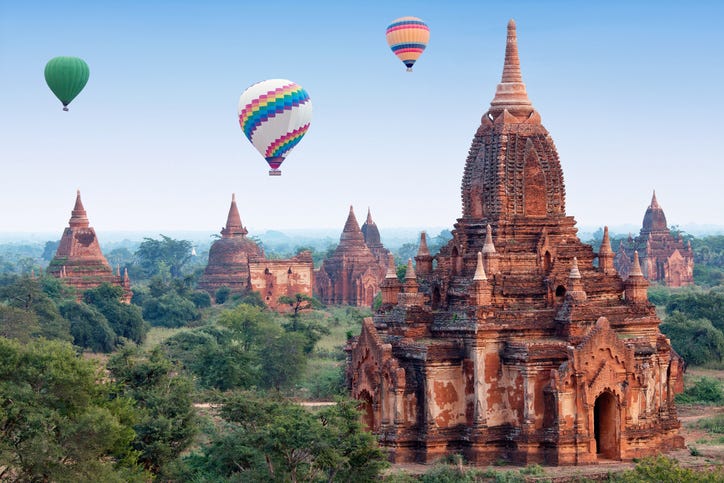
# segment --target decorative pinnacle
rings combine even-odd
[[[245,236],[248,232],[241,221],[234,193],[232,193],[232,198],[230,207],[227,218],[226,225],[221,231],[222,237],[232,237],[236,235]]]
[[[494,115],[498,114],[507,109],[512,115],[529,115],[533,110],[532,104],[527,95],[525,84],[523,83],[518,52],[516,26],[515,22],[511,19],[508,24],[504,67],[501,81],[497,87],[495,96],[491,103],[491,107],[490,112]]]
[[[604,225],[604,230],[603,237],[601,245],[599,249],[599,254],[612,254],[613,252],[611,247],[610,242],[608,227]]]
[[[89,221],[87,217],[87,214],[82,203],[81,198],[80,190],[78,189],[75,203],[69,223],[71,227],[89,227]]]
[[[387,272],[385,278],[388,279],[393,279],[397,280],[396,268],[394,260],[394,256],[391,252],[388,257],[388,267]]]
[[[373,224],[375,222],[372,220],[370,208],[368,206],[368,210],[366,222],[369,225]]]
[[[569,275],[569,279],[581,279],[581,274],[579,270],[577,261],[577,257],[573,257],[573,261]]]
[[[629,272],[629,277],[643,277],[643,273],[640,265],[638,251],[634,251],[633,261],[630,273]]]
[[[475,273],[473,279],[475,281],[486,281],[487,279],[484,269],[482,256],[482,252],[479,251],[477,254],[477,264]]]
[[[413,266],[412,259],[408,257],[407,270],[406,268],[405,280],[416,280],[417,277]]]
[[[419,248],[417,254],[418,257],[425,256],[430,256],[430,254],[426,241],[426,232],[422,230],[421,234]]]
[[[488,254],[496,252],[495,247],[493,243],[492,236],[492,229],[490,225],[491,224],[487,224],[486,231],[486,237],[483,249],[482,248],[482,253]]]
[[[652,199],[651,201],[650,208],[655,209],[660,209],[660,205],[658,203],[656,196],[655,190],[654,188],[653,193]]]

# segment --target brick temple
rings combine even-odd
[[[348,345],[347,379],[352,396],[362,402],[365,422],[376,434],[395,462],[430,462],[449,454],[462,454],[472,463],[489,464],[502,459],[517,463],[584,464],[603,459],[629,459],[683,447],[673,395],[682,390],[683,362],[659,330],[660,320],[647,298],[647,283],[635,254],[625,283],[615,269],[608,235],[598,253],[578,239],[574,218],[566,214],[563,175],[555,144],[529,99],[521,76],[515,22],[509,21],[502,79],[472,141],[462,180],[462,217],[454,224],[453,239],[433,257],[422,244],[414,263],[410,259],[404,281],[400,282],[391,269],[381,284],[383,306]]]
[[[380,284],[384,279],[390,259],[390,252],[381,244],[379,231],[369,212],[365,223],[361,229],[351,206],[340,238],[340,242],[331,256],[323,261],[322,265],[315,275],[315,295],[322,303],[340,305],[366,306],[371,307],[376,294],[380,292]]]
[[[645,278],[653,282],[659,282],[671,287],[680,287],[694,284],[693,276],[694,258],[690,242],[684,243],[680,233],[675,238],[671,233],[663,210],[657,201],[655,191],[650,204],[645,213],[639,236],[621,242],[614,259],[614,265],[624,281],[628,276],[631,269],[634,252],[638,252],[642,271]]]
[[[132,296],[127,269],[121,274],[118,266],[115,274],[102,252],[94,228],[90,226],[87,213],[82,203],[80,192],[78,189],[75,203],[68,226],[64,231],[55,255],[48,266],[47,273],[60,279],[69,286],[77,289],[79,301],[83,291],[93,288],[105,283],[122,287],[123,291],[122,301],[129,304]]]
[[[220,287],[228,287],[232,293],[242,293],[248,291],[258,292],[270,308],[282,311],[287,310],[288,306],[279,303],[279,298],[283,296],[293,297],[297,294],[312,296],[314,277],[313,259],[310,252],[303,252],[289,259],[266,259],[263,249],[253,240],[247,236],[248,231],[242,224],[234,193],[232,199],[225,226],[221,229],[221,238],[215,241],[210,248],[208,264],[198,284],[199,289],[207,291],[213,296]]]

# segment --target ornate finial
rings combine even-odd
[[[518,52],[516,27],[515,22],[511,19],[508,24],[504,67],[501,81],[497,87],[495,96],[491,103],[491,114],[496,115],[508,109],[511,114],[519,116],[528,116],[533,110],[532,104],[527,95],[525,84],[523,83]]]
[[[89,227],[89,221],[87,217],[87,214],[82,203],[81,198],[80,190],[78,188],[77,192],[75,204],[68,224],[72,227]]]
[[[610,243],[608,227],[604,226],[603,237],[601,245],[599,249],[599,254],[609,254],[613,253]]]
[[[638,251],[634,251],[633,261],[631,269],[629,275],[629,277],[643,277],[643,273],[640,265]]]
[[[483,263],[482,252],[479,251],[477,254],[477,264],[475,273],[473,279],[475,281],[484,281],[488,279],[485,273]]]
[[[412,259],[408,257],[407,270],[406,268],[405,280],[416,280],[417,277],[413,266]]]
[[[482,253],[488,254],[489,253],[496,253],[495,247],[493,243],[492,236],[492,229],[489,223],[486,228],[486,237],[483,249],[482,248]]]
[[[655,209],[660,209],[656,196],[655,190],[654,188],[650,207],[650,208]]]
[[[426,239],[426,233],[427,232],[423,231],[421,233],[419,246],[417,254],[418,257],[425,256],[429,256],[430,254],[427,244]]]
[[[577,257],[574,257],[570,272],[569,273],[569,279],[581,279],[581,274],[579,270],[577,261]]]
[[[369,207],[368,206],[368,211],[367,216],[366,223],[370,225],[374,223],[371,217],[371,212]]]
[[[222,237],[225,238],[237,236],[245,236],[248,232],[241,221],[234,193],[232,193],[232,198],[230,207],[227,218],[226,226],[221,231]]]
[[[387,272],[385,278],[388,279],[397,279],[396,268],[394,260],[394,255],[391,253],[389,253],[388,260],[388,265]]]

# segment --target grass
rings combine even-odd
[[[141,347],[144,351],[149,351],[169,338],[181,332],[189,330],[187,327],[176,328],[152,327],[149,331],[145,340]]]

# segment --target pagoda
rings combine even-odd
[[[668,226],[665,214],[658,202],[654,191],[651,202],[645,213],[639,236],[621,243],[614,259],[614,263],[619,273],[624,279],[628,277],[634,252],[639,252],[644,277],[651,282],[659,282],[671,287],[680,287],[694,284],[693,275],[694,257],[690,241],[685,244],[680,234],[674,236]]]
[[[462,215],[454,226],[453,237],[436,255],[430,254],[423,236],[415,261],[409,260],[403,282],[389,272],[382,283],[382,306],[373,317],[365,320],[360,334],[348,343],[347,378],[350,394],[361,402],[366,425],[374,431],[395,462],[431,462],[450,454],[462,454],[472,463],[489,464],[502,459],[515,463],[586,464],[605,459],[632,459],[684,446],[673,396],[682,390],[683,363],[659,328],[660,320],[646,293],[648,283],[640,271],[638,253],[633,257],[631,274],[624,282],[613,266],[613,253],[607,235],[598,253],[578,239],[574,218],[566,214],[563,175],[555,144],[529,99],[521,75],[515,22],[509,21],[502,79],[473,139],[462,178]]]
[[[60,279],[68,285],[77,289],[79,301],[84,291],[98,286],[105,283],[122,287],[123,291],[122,301],[129,304],[132,296],[127,268],[121,276],[120,267],[113,271],[101,250],[94,228],[90,226],[86,211],[82,203],[80,191],[78,189],[75,203],[68,226],[64,231],[55,255],[48,266],[47,273]]]

